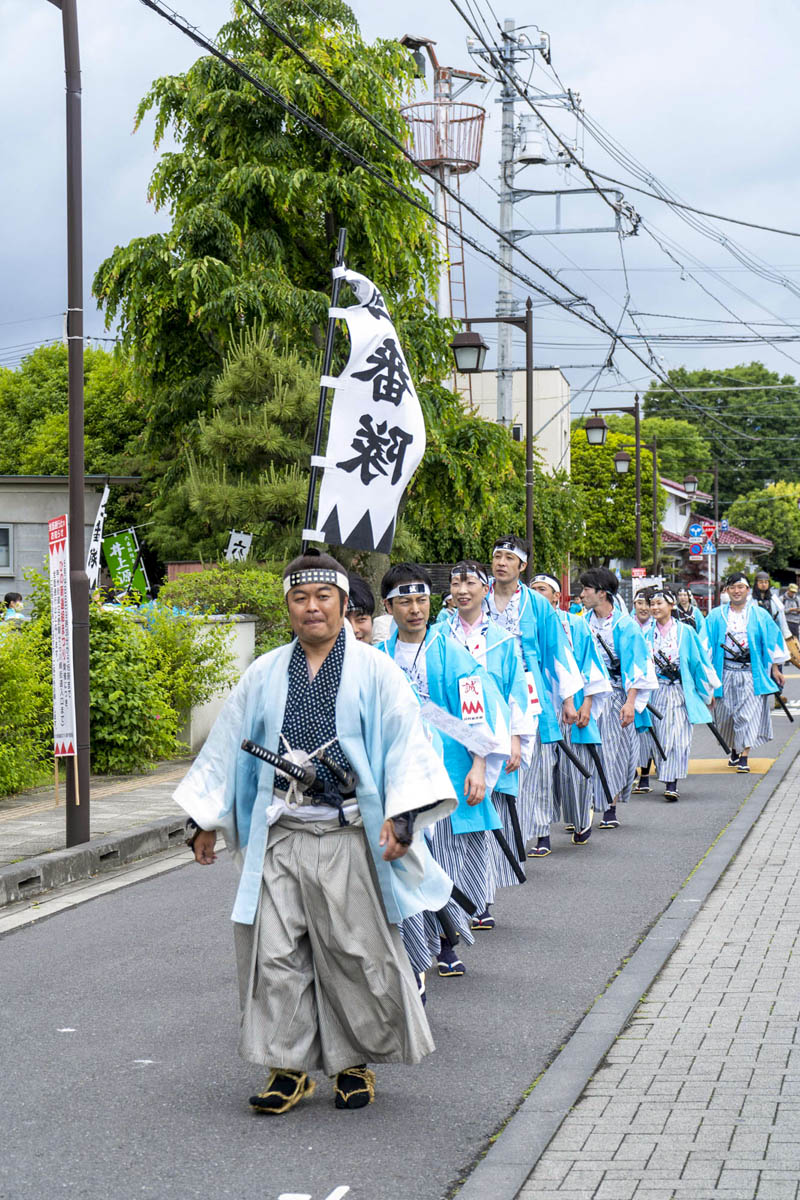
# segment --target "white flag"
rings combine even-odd
[[[325,455],[311,462],[322,469],[316,530],[303,530],[304,539],[388,553],[392,546],[399,503],[424,453],[426,440],[423,415],[394,326],[380,291],[368,278],[339,266],[333,271],[351,286],[359,302],[351,307],[330,309],[330,315],[346,321],[352,348],[345,370],[337,377],[322,376],[321,385],[335,389]]]
[[[50,598],[51,602],[51,636],[53,692],[54,754],[57,758],[76,754],[76,728],[72,636],[72,619],[69,560],[68,523],[67,515],[61,515],[48,521]]]
[[[90,593],[97,588],[101,564],[101,550],[106,509],[109,496],[109,485],[105,484],[94,525],[87,556],[87,563],[86,572],[88,577]]]

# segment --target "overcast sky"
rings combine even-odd
[[[758,7],[735,0],[617,0],[613,3],[515,0],[473,0],[491,25],[492,15],[538,26],[550,34],[553,63],[564,85],[581,94],[588,115],[644,166],[688,202],[714,212],[798,231],[798,118],[796,60],[800,36],[800,9],[795,0],[767,0]],[[45,0],[0,0],[0,77],[3,225],[0,253],[0,362],[13,365],[29,345],[60,335],[65,302],[64,181],[64,76],[59,12]],[[153,162],[152,123],[133,135],[134,108],[155,76],[184,71],[198,55],[194,45],[135,0],[78,0],[83,74],[85,240],[88,333],[105,332],[88,292],[94,270],[114,246],[167,226],[167,216],[154,212],[145,199]],[[687,271],[685,278],[644,230],[624,242],[634,312],[679,315],[635,318],[647,334],[735,334],[736,324],[709,324],[710,318],[767,322],[756,330],[768,339],[800,332],[800,294],[748,271],[722,246],[699,236],[660,203],[626,189],[625,195],[660,236],[666,234]],[[625,293],[618,238],[613,233],[526,237],[520,248],[554,270],[616,326]],[[440,62],[481,69],[466,51],[467,30],[449,0],[355,0],[352,6],[367,39],[412,33],[436,39]],[[576,391],[605,359],[610,341],[552,306],[536,310],[536,362],[561,365]],[[800,344],[760,345],[655,346],[664,366],[719,367],[760,359],[779,372],[800,376]],[[489,92],[474,88],[463,98],[487,105],[487,127],[480,173],[465,180],[464,193],[495,224],[499,117],[496,84]],[[719,230],[800,288],[800,244],[797,239],[719,224]],[[470,251],[467,258],[469,307],[474,314],[494,311],[496,268]],[[205,33],[214,34],[230,12],[227,0],[174,0]],[[615,353],[620,378],[606,371],[596,385],[601,390],[648,380],[648,370],[623,351]],[[598,197],[564,206],[564,222],[606,226],[609,213]],[[519,204],[516,225],[548,228],[553,222],[552,198]],[[631,179],[590,137],[585,138],[585,164],[620,178]],[[553,168],[528,167],[517,182],[533,188],[563,186]],[[538,56],[531,81],[542,89],[551,86]],[[519,268],[547,287],[546,279],[520,258]],[[480,241],[497,250],[490,233],[474,228]],[[576,413],[586,404],[586,393],[574,401]],[[566,134],[574,131],[561,115],[559,125]],[[634,332],[628,317],[622,331]]]

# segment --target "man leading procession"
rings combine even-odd
[[[521,578],[531,548],[512,534],[492,546],[491,572],[467,557],[450,568],[448,600],[456,607],[431,624],[431,577],[420,563],[394,563],[384,575],[380,591],[385,613],[375,619],[372,589],[329,554],[309,551],[309,542],[390,551],[400,502],[425,449],[425,422],[384,300],[373,283],[343,266],[344,236],[340,233],[301,553],[283,571],[283,590],[293,639],[255,660],[235,687],[174,798],[188,814],[187,839],[197,863],[210,867],[221,835],[240,873],[232,914],[240,999],[239,1053],[269,1073],[248,1103],[259,1114],[283,1115],[315,1092],[314,1071],[330,1076],[336,1109],[363,1109],[376,1098],[373,1063],[418,1063],[435,1048],[424,1005],[424,973],[434,961],[445,979],[465,975],[457,945],[496,925],[491,908],[499,889],[527,881],[522,864],[551,854],[551,824],[563,814],[575,845],[587,844],[596,810],[601,830],[619,828],[617,806],[631,797],[638,759],[637,729],[660,754],[667,799],[677,800],[677,782],[686,776],[692,725],[710,722],[714,691],[720,732],[732,740],[731,764],[746,772],[749,750],[772,735],[768,699],[782,684],[786,647],[769,598],[750,599],[743,575],[728,580],[729,602],[711,611],[701,637],[667,588],[652,589],[640,597],[635,620],[619,600],[617,576],[602,566],[581,574],[580,613],[561,612],[559,578],[537,573],[531,589]],[[351,349],[342,375],[330,378],[335,321],[347,322]],[[357,302],[342,310],[336,303],[341,281],[351,284]],[[367,434],[391,420],[390,438],[377,449]],[[328,389],[335,390],[322,454]]]

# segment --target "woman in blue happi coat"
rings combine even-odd
[[[511,752],[491,797],[501,817],[506,844],[524,861],[525,849],[517,808],[520,764],[529,765],[536,731],[536,720],[532,714],[521,656],[516,639],[509,631],[500,628],[490,617],[485,602],[489,587],[487,574],[475,560],[462,560],[451,569],[450,586],[457,608],[444,626],[449,636],[466,649],[477,663],[489,673],[509,708]],[[496,888],[516,885],[521,881],[494,838],[489,845],[492,874],[487,907],[472,920],[472,929],[489,930],[495,927],[495,919],[490,910]]]
[[[431,581],[428,572],[418,564],[400,562],[389,569],[381,583],[382,600],[398,626],[394,635],[380,646],[403,671],[420,699],[423,717],[441,735],[444,764],[459,802],[455,811],[431,830],[430,841],[433,856],[459,889],[470,899],[479,913],[485,911],[492,884],[487,834],[503,825],[490,796],[511,749],[508,708],[491,677],[465,649],[448,636],[442,623],[429,628]],[[437,957],[441,976],[460,976],[466,972],[449,938],[442,936]]]
[[[663,715],[653,718],[653,727],[664,754],[663,759],[658,755],[654,744],[647,748],[648,757],[659,756],[658,777],[665,785],[665,801],[676,802],[679,798],[677,782],[687,776],[693,725],[708,724],[714,719],[709,706],[714,704],[714,693],[720,682],[707,650],[695,629],[675,617],[676,596],[669,588],[651,588],[650,605],[654,619],[653,625],[644,634],[652,653],[659,686],[653,699],[654,707]]]

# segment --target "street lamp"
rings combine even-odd
[[[614,457],[614,463],[615,469],[618,474],[627,474],[630,466],[631,458],[627,451],[621,450]]]
[[[698,487],[698,478],[693,475],[688,475],[684,477],[683,484],[684,490],[688,496],[694,496]]]
[[[589,444],[596,446],[605,444],[608,428],[605,420],[596,414],[607,411],[623,413],[634,417],[635,457],[635,508],[636,530],[636,566],[641,568],[641,450],[642,446],[640,434],[640,400],[637,392],[634,399],[634,406],[618,406],[592,409],[594,415],[585,421],[584,427]],[[645,448],[650,449],[653,455],[653,571],[657,574],[658,560],[658,527],[657,504],[658,473],[657,462],[657,445],[655,437],[652,444],[645,444]],[[615,470],[620,474],[626,473],[630,464],[630,456],[617,454],[614,460]]]
[[[526,503],[526,540],[530,556],[525,571],[526,583],[530,580],[533,552],[533,443],[532,439],[533,415],[533,328],[532,299],[527,297],[524,317],[507,316],[479,317],[464,317],[466,331],[455,335],[451,345],[457,370],[467,373],[476,373],[482,369],[488,347],[479,334],[470,329],[471,324],[492,324],[511,325],[525,332],[526,412],[526,466],[525,481]]]

